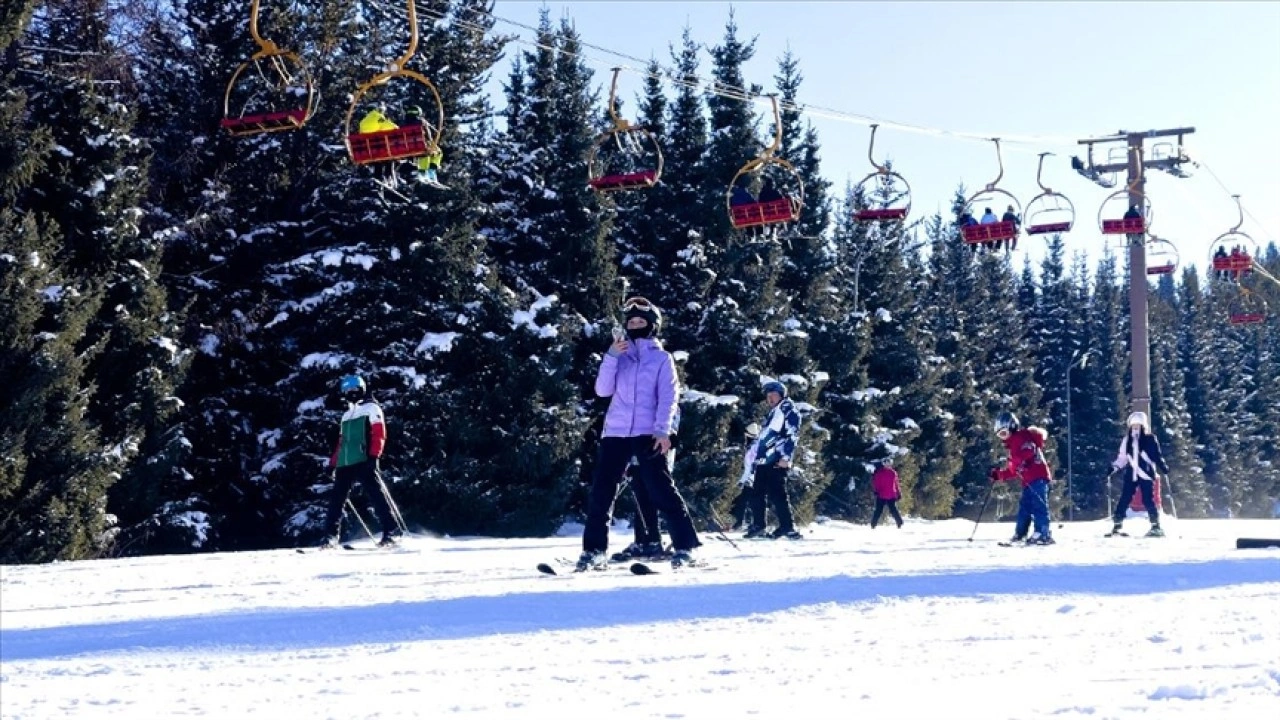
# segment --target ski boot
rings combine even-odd
[[[622,550],[612,554],[609,559],[610,562],[620,563],[642,558],[642,545],[634,542]]]
[[[746,533],[744,533],[743,538],[748,540],[755,539],[768,539],[769,535],[765,527],[753,527],[748,529]]]
[[[381,548],[388,548],[398,546],[399,533],[384,533],[376,545]]]
[[[673,569],[678,569],[684,567],[696,567],[701,564],[694,557],[691,550],[675,550],[671,557],[671,564]]]
[[[1146,532],[1146,537],[1166,537],[1164,532],[1158,523],[1152,525],[1147,534]]]
[[[1128,534],[1122,531],[1122,523],[1116,522],[1111,531],[1103,536],[1105,537],[1124,536]]]
[[[1026,545],[1051,545],[1056,543],[1051,536],[1046,534],[1034,533],[1026,541]]]
[[[803,535],[794,529],[784,531],[780,528],[769,534],[769,537],[776,540],[778,539],[803,540]]]
[[[574,568],[574,572],[583,572],[589,570],[604,570],[609,566],[603,552],[591,551],[584,551],[580,556]]]

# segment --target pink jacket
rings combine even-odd
[[[872,484],[877,498],[885,500],[895,500],[900,498],[900,489],[898,479],[898,475],[894,469],[882,466],[873,473]]]

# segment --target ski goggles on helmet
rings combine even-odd
[[[650,312],[655,310],[655,306],[645,298],[641,297],[634,297],[627,299],[623,304],[622,309],[625,313],[634,310],[638,310],[642,312]]]

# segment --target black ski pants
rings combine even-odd
[[[896,522],[897,526],[902,527],[903,521],[896,506],[897,499],[889,499],[877,498],[870,525],[874,529],[877,525],[881,517],[883,510],[887,507],[892,516]]]
[[[753,483],[753,491],[749,501],[752,518],[751,529],[764,530],[766,520],[766,502],[772,505],[778,524],[775,531],[778,535],[794,531],[794,522],[786,485],[789,469],[772,466],[758,466],[755,471]]]
[[[383,533],[394,533],[397,527],[391,513],[389,504],[383,490],[380,468],[376,457],[362,462],[337,468],[334,475],[334,485],[330,499],[324,529],[326,538],[334,538],[339,536],[343,510],[354,484],[360,482],[369,501],[372,505]]]
[[[684,501],[675,486],[667,456],[654,449],[655,438],[648,435],[629,437],[605,437],[601,439],[588,502],[588,511],[583,537],[583,550],[589,552],[607,552],[609,530],[619,483],[632,457],[636,458],[633,487],[643,486],[653,506],[665,519],[674,550],[690,550],[701,545]]]
[[[1123,483],[1118,502],[1113,514],[1113,521],[1118,524],[1123,522],[1126,516],[1128,508],[1136,490],[1140,492],[1144,506],[1147,511],[1151,523],[1155,524],[1159,522],[1159,510],[1154,503],[1154,486],[1152,480],[1134,479],[1134,474],[1130,472]]]

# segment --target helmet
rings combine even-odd
[[[786,386],[782,383],[778,381],[771,381],[764,384],[762,389],[764,394],[767,395],[772,392],[777,392],[783,398],[787,397],[788,393]]]
[[[998,434],[1002,431],[1012,433],[1018,430],[1020,426],[1017,417],[1010,412],[1001,412],[997,418],[994,425],[994,431]]]
[[[1144,428],[1148,427],[1147,415],[1143,412],[1134,412],[1129,417],[1127,423],[1128,426],[1140,425]]]
[[[653,337],[657,335],[661,327],[662,321],[662,315],[660,309],[645,298],[636,296],[629,298],[624,302],[622,307],[624,314],[625,320],[629,321],[632,317],[642,317],[647,321],[649,330],[648,336]]]
[[[365,395],[367,387],[363,378],[357,375],[346,375],[340,381],[339,391],[345,397],[353,400],[361,398]]]

